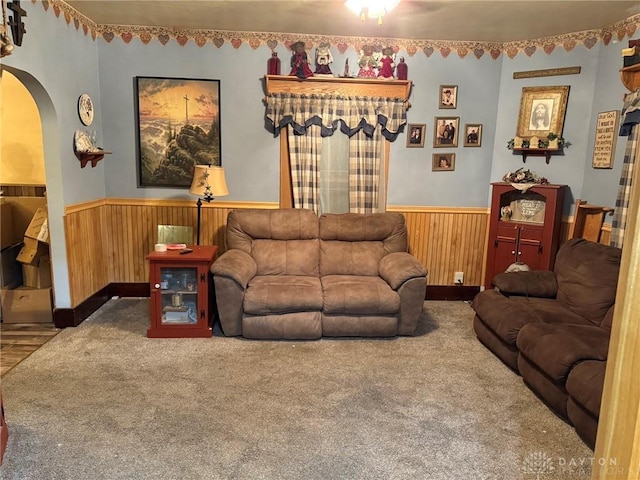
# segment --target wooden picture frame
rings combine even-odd
[[[406,144],[406,148],[424,148],[426,128],[426,124],[408,124],[408,130]]]
[[[195,164],[221,166],[220,101],[220,80],[153,77],[135,77],[138,179],[138,187],[166,187],[187,188],[191,185]]]
[[[620,113],[617,109],[612,111],[602,112],[598,113],[597,118],[592,161],[592,167],[596,169],[609,169],[613,168],[613,161],[615,154],[615,147],[618,134],[619,114]]]
[[[460,117],[435,117],[434,126],[434,135],[433,148],[449,148],[458,146],[459,124]]]
[[[432,156],[432,171],[455,171],[455,153],[433,153]]]
[[[464,132],[463,147],[480,147],[482,140],[482,124],[465,124]]]
[[[549,133],[555,133],[559,138],[562,134],[570,86],[549,86],[547,87],[523,87],[522,91],[516,136],[523,138],[529,138],[535,136],[539,138],[546,138]]]
[[[457,103],[458,85],[440,85],[439,92],[439,109],[457,109]]]

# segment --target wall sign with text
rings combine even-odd
[[[592,164],[593,168],[612,168],[618,127],[619,111],[615,110],[614,111],[602,112],[598,114],[597,119],[593,155]]]

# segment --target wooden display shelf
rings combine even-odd
[[[99,161],[103,159],[106,154],[110,154],[113,152],[99,150],[95,152],[82,152],[74,151],[75,155],[80,160],[81,164],[81,168],[84,168],[88,162],[91,162],[92,167],[95,167]]]
[[[623,84],[630,92],[634,92],[636,89],[640,88],[640,64],[637,64],[626,67],[623,67],[620,71],[621,80]]]
[[[380,97],[408,99],[411,93],[412,81],[408,80],[383,80],[363,78],[339,77],[312,77],[302,80],[294,76],[280,75],[265,75],[265,94],[284,93],[290,93],[310,95],[334,95]]]
[[[523,163],[526,163],[526,158],[529,156],[541,156],[545,157],[546,164],[549,164],[551,155],[556,154],[562,153],[562,149],[536,148],[513,148],[513,153],[520,153],[523,159]]]

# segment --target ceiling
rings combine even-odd
[[[321,35],[456,41],[503,42],[535,39],[588,30],[600,30],[640,13],[640,1],[592,0],[494,0],[490,1],[480,0],[465,1],[453,0],[402,0],[399,6],[384,17],[382,26],[374,20],[362,21],[345,7],[343,0],[290,0],[284,1],[246,0],[65,0],[68,4],[99,25],[127,25],[187,29],[314,34]]]

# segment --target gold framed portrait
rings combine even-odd
[[[546,138],[549,133],[554,133],[561,138],[563,129],[568,97],[570,86],[549,86],[547,87],[523,87],[522,91],[516,136],[523,138],[529,138],[535,136],[539,138]]]
[[[440,85],[439,94],[439,109],[457,109],[457,103],[458,85]]]
[[[455,153],[436,153],[432,155],[432,171],[455,171]]]
[[[434,124],[434,136],[433,147],[437,148],[458,147],[459,127],[460,117],[435,117]]]
[[[426,127],[426,124],[408,124],[407,136],[406,145],[407,148],[424,148]]]
[[[482,139],[482,124],[466,124],[464,132],[464,140],[463,147],[480,147]]]

